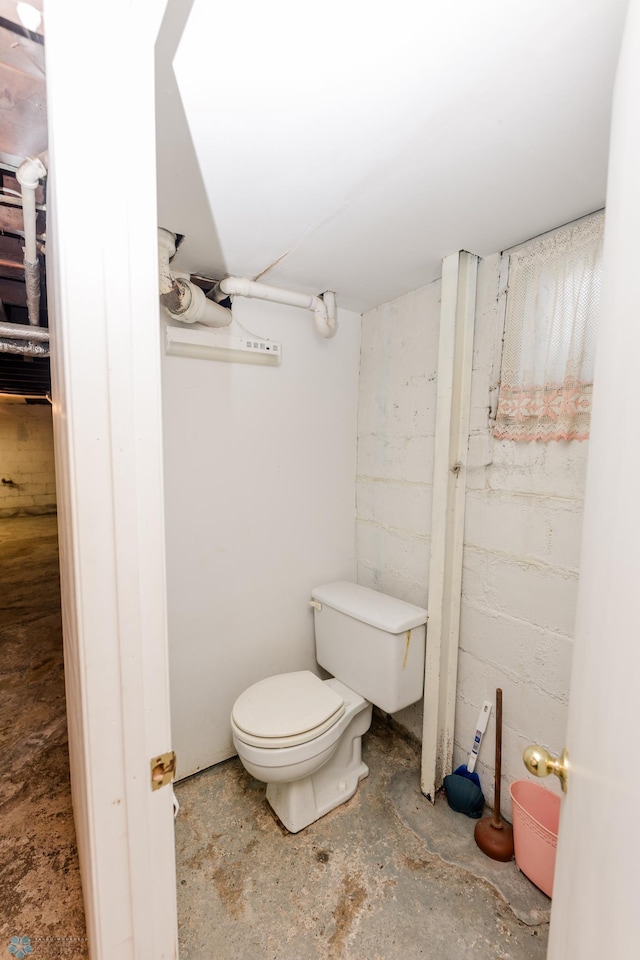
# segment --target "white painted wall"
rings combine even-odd
[[[490,388],[498,382],[503,313],[499,291],[500,255],[482,260],[479,268],[467,487],[459,665],[454,758],[456,764],[466,760],[483,699],[495,700],[495,687],[503,688],[503,813],[510,814],[509,782],[529,776],[522,763],[523,748],[532,742],[541,743],[557,754],[563,749],[566,727],[588,442],[516,443],[492,439],[488,414]],[[494,723],[492,717],[477,766],[488,801],[493,799]]]
[[[440,300],[440,280],[363,315],[360,381],[358,409],[357,524],[358,583],[426,607],[429,569],[431,512]],[[396,716],[418,738],[422,732],[422,706],[420,702],[399,712]]]
[[[0,402],[0,478],[14,480],[14,487],[0,483],[0,517],[56,512],[56,494],[53,441],[52,413],[50,404],[28,404],[24,402]]]
[[[160,194],[172,194],[177,172],[184,203],[177,213],[185,239],[174,262],[179,269],[254,276],[269,268],[265,280],[278,286],[337,290],[343,305],[360,312],[391,300],[439,276],[442,255],[462,248],[486,256],[603,205],[612,86],[627,0],[539,0],[532,6],[505,0],[464,3],[395,1],[392,15],[385,4],[323,0],[321,16],[298,20],[288,0],[273,0],[268,4],[194,1],[173,62],[190,136],[163,137]],[[211,36],[242,37],[242,57],[233,43],[221,43],[211,56]],[[224,134],[224,150],[211,129],[211,116]],[[330,70],[309,67],[329,55]],[[189,179],[184,172],[194,168],[193,151],[200,173]],[[201,201],[203,182],[209,203]],[[210,243],[199,243],[206,229]]]
[[[180,778],[234,754],[228,720],[234,700],[248,685],[271,674],[315,667],[313,621],[308,602],[312,586],[335,579],[355,579],[355,466],[360,316],[340,310],[338,334],[326,341],[314,329],[311,314],[298,309],[236,298],[233,314],[254,333],[282,341],[282,366],[275,368],[168,357],[163,359],[163,391],[169,626],[173,738]]]

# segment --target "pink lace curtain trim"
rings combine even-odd
[[[601,211],[535,239],[509,253],[509,274],[497,417],[493,433],[496,438],[517,441],[581,440],[588,439],[597,323],[601,301],[604,213]]]
[[[494,435],[498,439],[529,441],[542,440],[584,440],[588,438],[591,407],[592,385],[579,381],[566,380],[561,386],[547,385],[528,388],[501,386]]]

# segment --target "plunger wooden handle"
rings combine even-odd
[[[496,728],[495,751],[495,777],[494,800],[493,822],[495,826],[501,826],[501,820],[500,812],[501,802],[501,765],[502,743],[502,691],[499,687],[496,691]]]
[[[502,740],[502,690],[498,688],[496,692],[496,724],[495,777],[494,808],[492,817],[484,817],[477,822],[474,832],[475,841],[483,853],[495,860],[506,862],[510,861],[514,853],[513,840],[513,831],[511,825],[501,820],[500,808],[501,764]]]

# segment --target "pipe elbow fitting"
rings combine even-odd
[[[334,337],[337,332],[338,325],[336,319],[328,317],[325,309],[316,309],[314,312],[314,319],[317,330],[324,338],[329,339]]]
[[[314,308],[314,319],[317,330],[324,338],[329,339],[336,335],[338,327],[336,312],[336,297],[334,292],[330,291],[326,291],[317,300],[317,304]]]
[[[238,277],[226,277],[217,283],[215,287],[216,292],[219,291],[223,298],[234,296],[239,296],[249,298],[253,297],[252,288],[252,282],[246,278]]]
[[[170,317],[183,323],[200,323],[214,327],[221,327],[228,326],[232,320],[232,315],[231,311],[208,299],[201,288],[187,280],[177,278],[175,282],[176,286],[177,300],[173,299],[173,293],[161,298]]]
[[[20,183],[21,187],[32,190],[36,189],[40,180],[47,176],[47,171],[42,161],[39,157],[27,157],[20,166],[16,172],[16,180]]]

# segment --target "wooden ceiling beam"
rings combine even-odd
[[[16,234],[24,234],[24,229],[23,215],[21,207],[17,207],[2,205],[0,200],[0,231]],[[37,215],[36,226],[36,231],[39,238],[44,237],[46,226],[46,219],[44,213],[40,211]]]
[[[21,187],[14,173],[4,170],[0,170],[0,177],[2,185],[2,189],[12,191],[16,194],[21,195]],[[36,189],[35,193],[36,205],[42,205],[45,201],[45,187],[41,181]]]
[[[0,258],[0,277],[9,279],[24,280],[24,263],[20,264],[13,261],[10,261]]]
[[[27,307],[25,283],[9,279],[0,278],[0,300],[5,304],[14,306]]]
[[[0,258],[9,261],[19,263],[23,261],[24,254],[23,249],[23,244],[22,240],[15,237],[0,234]]]

